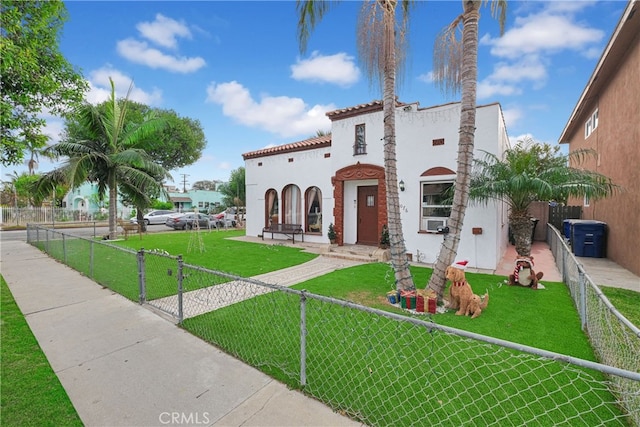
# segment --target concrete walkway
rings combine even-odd
[[[32,246],[17,242],[2,242],[0,270],[37,340],[86,426],[153,426],[172,425],[247,426],[358,426],[362,425],[334,412],[318,401],[292,390],[255,369],[220,351],[143,307],[129,301],[52,259]]]

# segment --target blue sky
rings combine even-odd
[[[331,127],[325,112],[381,99],[379,86],[370,84],[357,59],[356,24],[361,1],[346,1],[335,4],[312,33],[305,54],[299,51],[295,1],[146,1],[132,2],[68,1],[69,18],[64,27],[60,47],[68,61],[79,68],[92,87],[86,99],[97,104],[108,97],[110,76],[115,82],[118,93],[123,97],[132,79],[135,86],[131,99],[156,107],[174,110],[181,116],[200,120],[208,143],[198,163],[171,172],[176,186],[182,187],[185,173],[187,186],[199,180],[227,180],[232,170],[244,165],[242,154],[256,149],[302,140]],[[626,5],[625,1],[549,1],[509,1],[507,23],[502,38],[488,7],[482,8],[480,26],[478,104],[501,102],[509,135],[513,140],[528,134],[537,140],[555,144]],[[459,100],[459,95],[445,97],[431,81],[433,43],[438,32],[461,12],[461,0],[420,2],[412,13],[407,60],[398,94],[402,102],[418,102],[423,107]],[[63,126],[62,121],[49,117],[46,131],[55,143]],[[38,172],[50,171],[55,165],[42,159]]]

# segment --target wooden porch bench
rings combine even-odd
[[[301,224],[291,224],[273,223],[268,226],[264,227],[262,231],[262,240],[264,240],[264,233],[271,233],[273,239],[275,234],[282,234],[292,238],[293,243],[295,243],[295,236],[296,234],[301,236],[302,242],[304,242],[304,234],[303,229]]]

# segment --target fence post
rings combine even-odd
[[[138,251],[137,256],[139,287],[139,302],[142,306],[146,301],[146,286],[145,269],[145,265],[144,248],[142,248]]]
[[[586,280],[584,271],[579,266],[578,271],[579,271],[578,278],[580,316],[582,325],[582,329],[588,332],[587,327],[587,311]]]
[[[66,234],[64,233],[62,233],[62,237],[63,255],[63,262],[65,265],[69,265],[67,264],[67,260],[66,241]]]
[[[307,334],[306,319],[306,290],[302,290],[300,297],[300,308],[301,312],[300,331],[300,384],[302,387],[306,386],[306,338]]]
[[[94,244],[95,244],[94,240],[90,240],[90,244],[89,263],[89,276],[92,280],[94,277]]]
[[[183,323],[183,266],[183,262],[182,255],[178,255],[178,313],[178,323],[181,324]]]

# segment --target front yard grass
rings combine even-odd
[[[6,281],[0,275],[1,297],[0,311],[2,320],[0,353],[1,357],[1,412],[2,426],[79,426],[83,425],[58,378],[53,371],[8,288]]]
[[[438,331],[432,332],[425,328],[307,297],[306,341],[307,385],[300,387],[300,304],[298,295],[276,292],[254,298],[184,321],[184,328],[294,388],[298,388],[366,423],[377,425],[412,425],[423,422],[429,425],[462,425],[476,418],[484,424],[535,425],[560,425],[575,422],[581,425],[624,425],[623,417],[614,403],[616,399],[603,387],[601,374]],[[527,288],[505,286],[501,276],[466,273],[476,293],[490,292],[490,305],[479,318],[456,316],[452,312],[434,315],[415,315],[424,320],[588,360],[595,360],[566,287],[561,283],[543,282],[547,289],[535,291]],[[298,284],[292,288],[411,316],[408,312],[392,306],[385,297],[393,277],[388,264],[374,263],[344,269]],[[430,268],[411,267],[415,282],[423,288],[431,272]]]

